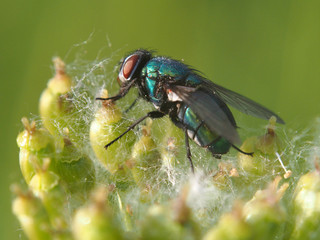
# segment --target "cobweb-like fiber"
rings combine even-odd
[[[171,200],[178,196],[182,188],[188,185],[189,189],[187,203],[192,210],[194,216],[202,222],[204,228],[208,228],[225,212],[231,209],[236,199],[249,200],[257,190],[262,188],[276,176],[285,174],[280,167],[265,175],[255,176],[253,183],[250,174],[245,172],[239,167],[236,155],[234,151],[223,156],[221,160],[214,159],[208,152],[191,142],[191,150],[196,172],[192,175],[184,147],[183,133],[168,136],[163,133],[162,129],[173,128],[175,133],[180,131],[166,118],[164,119],[154,120],[151,132],[151,136],[155,141],[158,151],[169,149],[174,157],[171,163],[164,164],[157,175],[153,175],[151,179],[146,180],[158,185],[157,190],[148,202],[140,202],[140,191],[137,186],[132,185],[121,194],[121,200],[124,205],[130,205],[134,210],[137,219],[143,218],[144,213],[149,206],[155,203],[160,204],[169,204]],[[89,133],[90,124],[93,120],[94,114],[101,104],[94,99],[100,95],[102,89],[108,89],[110,95],[115,95],[119,88],[116,80],[117,74],[113,66],[119,56],[91,61],[84,60],[84,56],[80,54],[71,62],[67,63],[67,73],[73,78],[74,84],[69,98],[75,108],[69,120],[72,129],[68,130],[75,132],[77,141],[76,145],[96,163],[97,177],[96,184],[109,186],[112,182],[106,177],[110,175],[97,160],[90,146]],[[278,153],[287,168],[293,170],[293,175],[289,181],[293,183],[305,172],[313,168],[314,155],[319,156],[319,138],[314,139],[312,135],[313,129],[297,130],[291,130],[281,127],[276,131],[281,139],[283,148]],[[219,172],[218,166],[219,162],[232,164],[238,171],[243,182],[242,186],[232,177],[228,177],[224,187],[219,187],[212,178]],[[151,105],[140,100],[135,107],[127,114],[122,116],[132,122],[142,116],[152,109]],[[126,110],[133,100],[138,91],[132,89],[130,94],[116,103],[122,111]],[[244,139],[249,136],[262,136],[266,131],[260,125],[255,128],[249,127],[242,123],[242,127],[249,135],[241,137]],[[279,159],[266,157],[264,161],[272,166]],[[315,124],[318,137],[320,130],[320,122],[318,119]],[[141,136],[141,128],[137,127],[134,131],[137,136]],[[172,143],[172,149],[168,148]]]

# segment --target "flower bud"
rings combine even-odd
[[[163,206],[157,205],[152,205],[148,210],[147,214],[142,223],[141,230],[141,240],[151,240],[174,239],[183,239],[181,236],[181,232],[182,230],[181,225],[173,220],[170,213],[171,211],[167,208]]]
[[[68,196],[65,190],[61,184],[60,177],[55,173],[49,170],[49,166],[51,165],[51,161],[47,158],[44,162],[42,166],[37,166],[35,174],[30,181],[29,186],[32,191],[34,195],[40,198],[48,213],[52,226],[58,231],[67,231],[68,227],[68,219],[71,213],[71,209],[67,207],[68,201],[67,203]],[[70,211],[66,211],[67,208]]]
[[[254,235],[254,239],[274,239],[279,233],[282,229],[281,225],[286,218],[286,212],[282,206],[280,205],[280,201],[289,185],[285,183],[278,188],[281,178],[279,175],[266,189],[257,191],[254,196],[250,201],[245,204],[243,211],[244,217]]]
[[[65,69],[65,64],[60,58],[57,57],[53,59],[55,67],[55,76],[49,80],[47,87],[41,95],[39,103],[39,110],[43,125],[48,129],[53,136],[55,136],[57,142],[57,146],[62,148],[62,143],[63,145],[61,134],[62,129],[66,126],[66,119],[63,118],[71,111],[72,107],[72,102],[68,100],[68,93],[70,92],[72,83],[71,78],[66,74]]]
[[[17,143],[20,149],[19,160],[21,171],[26,182],[29,183],[31,179],[35,174],[35,164],[42,165],[43,163],[43,159],[49,157],[53,157],[55,153],[54,142],[53,138],[47,130],[43,128],[37,129],[34,121],[30,124],[27,118],[21,118],[25,128],[25,130],[20,133],[17,138]]]
[[[93,193],[92,199],[88,205],[78,209],[73,217],[72,226],[73,235],[75,240],[106,240],[104,239],[113,240],[119,240],[123,239],[122,235],[120,234],[120,230],[116,224],[115,217],[108,205],[107,201],[107,192],[105,188],[102,187],[97,189]]]
[[[175,126],[169,118],[164,118],[161,120],[161,124],[152,124],[152,132],[156,141],[158,136],[160,144],[159,149],[164,167],[168,171],[172,170],[178,165],[179,161],[185,161],[186,155],[183,150],[185,149],[184,132],[179,128]]]
[[[50,223],[49,218],[46,211],[43,206],[40,200],[35,197],[31,192],[26,193],[22,193],[20,189],[16,186],[13,186],[13,190],[17,196],[13,201],[12,206],[12,210],[18,219],[23,230],[29,239],[41,240],[44,239],[53,239],[51,234],[52,230]]]
[[[292,236],[293,239],[313,239],[313,236],[320,236],[320,231],[319,227],[320,221],[320,175],[319,170],[315,170],[306,174],[301,177],[298,182],[295,190],[293,199],[293,203],[295,219],[295,225],[294,230]]]
[[[240,240],[255,239],[252,236],[251,230],[249,226],[245,221],[243,217],[242,208],[242,206],[238,205],[236,205],[234,210],[230,213],[225,213],[227,214],[222,215],[219,221],[216,226],[215,226],[208,231],[204,237],[203,240],[236,240],[234,239]]]
[[[148,118],[146,126],[142,126],[142,135],[138,141],[134,144],[132,152],[131,158],[128,163],[128,165],[131,170],[134,179],[138,186],[142,189],[142,193],[146,196],[150,194],[159,187],[159,183],[158,179],[161,174],[161,169],[162,163],[160,154],[157,148],[155,143],[151,137],[151,128],[152,120]]]
[[[254,136],[249,138],[245,140],[241,147],[241,150],[249,153],[252,152],[254,156],[244,154],[239,152],[238,155],[238,159],[240,167],[247,173],[251,174],[252,176],[256,176],[261,177],[261,175],[266,175],[273,171],[281,172],[283,168],[287,177],[288,176],[287,171],[284,166],[279,156],[280,156],[278,152],[281,150],[281,143],[279,137],[276,135],[275,130],[276,118],[271,116],[269,123],[266,134],[262,136],[258,137]],[[278,159],[281,163],[279,165]]]
[[[87,199],[88,196],[95,184],[95,167],[92,160],[85,154],[80,151],[70,140],[68,137],[68,131],[69,130],[65,129],[64,143],[64,147],[62,151],[57,155],[56,166],[58,175],[60,176],[61,182],[66,188],[67,192],[71,194],[72,198],[70,199],[74,203],[82,205]]]
[[[232,188],[232,178],[236,178],[239,177],[239,174],[237,170],[231,163],[225,162],[220,162],[218,166],[219,170],[218,171],[213,177],[213,184],[217,187],[224,190],[231,190]]]
[[[105,145],[111,142],[125,131],[130,124],[129,122],[122,118],[122,115],[120,111],[117,107],[112,101],[107,100],[102,102],[102,106],[98,109],[92,122],[90,128],[90,142],[95,154],[98,159],[113,176],[117,180],[126,180],[127,176],[125,168],[125,163],[129,158],[130,154],[130,150],[133,144],[135,137],[134,133],[130,131],[124,136],[115,142],[110,146],[106,150]],[[107,98],[108,94],[105,89],[101,97]]]

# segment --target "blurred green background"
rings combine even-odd
[[[11,213],[12,195],[8,189],[12,182],[22,182],[18,164],[18,150],[15,140],[18,133],[22,128],[20,121],[22,116],[33,116],[38,114],[38,99],[48,80],[53,74],[51,60],[53,56],[60,55],[67,63],[72,62],[79,49],[78,45],[85,44],[86,54],[81,57],[87,60],[112,57],[114,64],[127,52],[141,47],[155,49],[158,53],[180,59],[200,70],[209,78],[222,85],[245,95],[263,104],[281,115],[289,128],[297,128],[298,131],[308,126],[319,113],[320,107],[320,60],[320,0],[303,1],[295,0],[244,1],[228,0],[192,1],[187,0],[179,1],[168,0],[154,1],[123,0],[119,1],[87,1],[77,0],[71,1],[15,0],[1,3],[0,26],[1,112],[1,147],[3,154],[1,168],[0,239],[19,239],[22,234],[17,221]],[[242,118],[246,121],[258,121],[252,118]]]

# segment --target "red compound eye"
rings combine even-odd
[[[124,65],[122,69],[123,74],[124,78],[128,79],[130,76],[136,64],[139,59],[139,55],[135,54],[136,55],[133,55],[129,57],[128,58],[124,64]]]

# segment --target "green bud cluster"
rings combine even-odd
[[[113,140],[126,130],[128,125],[130,125],[129,121],[122,118],[122,114],[120,110],[113,102],[107,100],[102,102],[101,107],[96,112],[90,126],[90,143],[98,160],[112,175],[113,181],[128,181],[128,174],[129,170],[126,166],[126,162],[130,157],[130,150],[135,140],[135,136],[133,132],[129,132],[124,138],[120,139],[105,150],[105,145]],[[107,99],[108,95],[107,90],[104,90],[100,96]]]
[[[93,191],[92,197],[89,202],[85,205],[77,209],[73,217],[72,224],[72,228],[74,239],[81,240],[86,240],[90,239],[101,240],[107,239],[114,240],[119,240],[123,239],[119,225],[114,219],[115,219],[114,213],[110,207],[108,203],[107,198],[108,191],[104,187],[100,187]]]
[[[37,129],[35,121],[30,124],[29,120],[26,118],[22,118],[22,122],[24,126],[25,130],[20,133],[17,138],[17,144],[20,149],[19,162],[22,174],[26,182],[29,183],[36,173],[36,167],[43,165],[43,159],[52,157],[55,152],[55,146],[54,139],[50,133],[44,128]]]
[[[280,203],[280,201],[288,186],[285,182],[278,190],[278,185],[282,177],[277,177],[266,189],[257,191],[252,199],[245,204],[238,202],[235,203],[233,212],[222,215],[217,225],[208,231],[203,240],[228,239],[275,239],[281,235],[282,226],[285,219],[285,211]]]
[[[42,121],[43,126],[54,136],[57,140],[58,147],[62,148],[63,142],[61,131],[66,125],[64,115],[69,114],[72,109],[72,102],[67,100],[70,94],[72,83],[71,77],[67,75],[65,69],[65,64],[60,58],[56,57],[53,60],[55,67],[55,76],[48,81],[47,88],[42,92],[39,103],[39,111]]]
[[[13,201],[12,206],[12,210],[19,220],[24,232],[29,239],[53,239],[51,232],[52,231],[51,226],[48,215],[44,207],[39,199],[34,196],[31,192],[24,193],[16,186],[12,186],[12,191],[16,194],[16,198]]]
[[[319,229],[320,221],[320,173],[318,168],[315,171],[307,173],[300,178],[298,182],[294,193],[293,200],[293,204],[295,219],[295,225],[294,230],[292,234],[292,239],[317,239],[320,235],[320,227]]]
[[[93,101],[93,97],[108,98],[108,90],[92,89],[67,72],[64,62],[58,58],[54,58],[55,74],[40,97],[40,122],[30,121],[26,118],[21,119],[25,130],[18,134],[17,143],[20,150],[19,161],[21,171],[27,187],[25,191],[13,184],[12,190],[15,195],[11,209],[18,219],[25,234],[30,239],[68,239],[73,240],[92,239],[201,239],[205,240],[250,239],[320,239],[320,173],[317,161],[311,167],[294,159],[294,155],[288,151],[282,138],[278,136],[275,126],[276,118],[271,118],[265,134],[247,138],[241,147],[241,151],[254,152],[252,156],[239,153],[235,158],[225,154],[219,163],[201,152],[200,148],[191,143],[191,149],[195,166],[195,174],[191,174],[184,147],[183,132],[174,126],[167,117],[159,122],[148,120],[106,148],[105,146],[123,133],[131,125],[130,114],[126,114],[111,100]],[[81,95],[84,90],[92,95],[85,105],[90,108],[91,116],[84,116],[88,111],[82,112],[74,95]],[[287,170],[286,166],[290,166],[294,172]]]
[[[144,196],[154,195],[157,190],[160,186],[157,181],[161,176],[161,169],[162,163],[160,155],[155,143],[151,136],[151,127],[152,121],[150,118],[148,122],[147,120],[147,125],[142,127],[142,135],[134,145],[132,150],[132,154],[128,164],[135,182],[140,188]]]
[[[272,117],[269,121],[266,134],[262,136],[256,136],[246,139],[241,147],[242,150],[246,152],[250,152],[254,153],[253,156],[241,154],[238,154],[239,166],[246,172],[252,175],[256,175],[260,176],[262,175],[266,175],[272,171],[276,171],[279,172],[280,164],[276,161],[276,153],[281,152],[282,148],[281,145],[281,141],[275,132],[275,128],[276,118]]]

